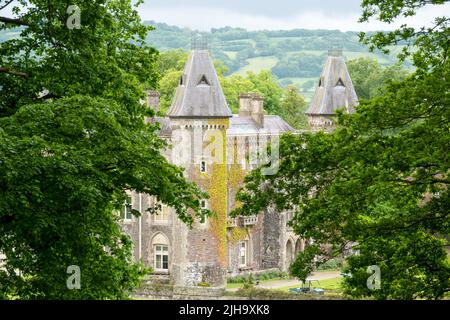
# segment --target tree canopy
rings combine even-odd
[[[0,270],[0,298],[42,299],[106,299],[126,298],[132,289],[137,286],[144,270],[140,264],[132,262],[131,241],[120,229],[118,215],[114,212],[123,206],[126,190],[133,190],[155,196],[158,200],[174,208],[180,219],[187,223],[192,223],[194,215],[203,216],[198,200],[206,196],[192,183],[186,181],[182,170],[168,163],[161,153],[167,146],[157,135],[157,126],[145,123],[144,118],[154,115],[142,102],[147,87],[156,87],[159,76],[157,65],[158,52],[144,43],[145,36],[152,28],[143,25],[131,0],[95,0],[70,2],[79,8],[68,13],[68,2],[60,0],[22,0],[13,2],[0,0],[0,6],[13,6],[14,18],[0,17],[0,29],[6,30],[19,26],[23,27],[18,38],[0,43],[0,250],[6,257],[6,267]],[[81,269],[81,287],[78,291],[67,288],[67,268],[74,265]],[[77,10],[81,14],[79,27],[69,28],[67,22]]]
[[[365,99],[370,99],[383,94],[383,90],[388,83],[392,81],[400,81],[405,79],[409,72],[399,64],[393,65],[394,66],[382,67],[377,60],[370,58],[357,58],[359,59],[354,59],[347,62],[347,66],[356,91],[357,95],[360,100]]]
[[[450,230],[449,176],[450,116],[450,68],[448,45],[449,17],[436,18],[435,26],[417,31],[402,28],[391,33],[379,33],[366,39],[376,48],[384,48],[399,39],[410,41],[412,46],[403,52],[401,58],[412,56],[417,71],[404,80],[392,82],[380,91],[380,96],[362,102],[354,114],[338,113],[338,128],[331,133],[286,134],[280,141],[280,169],[274,176],[263,176],[261,168],[251,173],[245,180],[245,185],[238,194],[237,199],[242,202],[242,207],[234,211],[233,215],[249,215],[262,212],[270,206],[295,212],[291,224],[295,232],[305,239],[314,239],[314,243],[299,254],[291,267],[291,272],[303,281],[316,265],[333,256],[347,254],[351,248],[354,253],[348,257],[345,272],[352,275],[344,279],[345,292],[354,297],[374,297],[378,299],[411,299],[420,298],[433,299],[442,298],[450,289],[450,266],[445,248]],[[363,21],[376,14],[381,21],[392,21],[402,15],[410,15],[427,3],[441,4],[445,1],[395,1],[363,0]],[[381,272],[381,286],[379,290],[371,290],[367,285],[367,267],[377,265]]]

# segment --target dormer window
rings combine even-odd
[[[340,77],[336,85],[336,86],[340,86],[345,87],[345,86],[341,78]]]
[[[210,84],[205,75],[203,75],[200,80],[198,84],[198,86],[210,86]]]

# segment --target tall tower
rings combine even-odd
[[[313,131],[332,131],[335,127],[335,111],[339,109],[344,109],[344,112],[351,113],[355,112],[354,107],[358,105],[358,99],[343,56],[342,55],[342,50],[329,50],[328,56],[320,78],[318,86],[306,114],[309,118],[309,122],[310,126]]]
[[[209,194],[210,198],[202,201],[202,206],[218,214],[204,222],[196,221],[191,230],[181,222],[176,223],[174,233],[176,246],[173,258],[173,278],[176,286],[194,286],[201,282],[206,282],[214,286],[224,286],[226,282],[227,256],[227,174],[226,151],[226,133],[232,113],[227,104],[212,61],[206,48],[203,43],[200,47],[194,47],[189,57],[178,86],[174,100],[168,114],[172,129],[172,162],[185,168],[186,177],[199,185],[201,189]]]

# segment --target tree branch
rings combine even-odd
[[[15,71],[9,69],[4,67],[0,67],[0,73],[4,73],[9,74],[15,76],[26,78],[30,77],[29,76],[29,74],[23,72]]]
[[[13,24],[21,26],[29,26],[30,24],[28,22],[21,19],[17,19],[0,16],[0,22],[2,22],[8,24]]]

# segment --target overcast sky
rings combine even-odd
[[[271,29],[269,30],[304,28],[309,29],[338,29],[344,31],[386,30],[394,28],[405,22],[404,20],[392,25],[387,25],[374,21],[362,24],[357,22],[361,13],[360,0],[227,0],[147,0],[139,9],[141,16],[144,20],[152,20],[182,27],[188,27],[199,30],[209,30],[213,28],[229,26],[246,28],[252,30]],[[406,22],[414,27],[428,25],[437,16],[450,15],[450,4],[440,6],[428,6],[424,8],[414,17],[409,18]]]
[[[416,16],[406,19],[401,19],[391,25],[383,24],[375,20],[363,24],[357,22],[361,14],[360,4],[363,0],[146,0],[138,9],[143,20],[151,20],[181,27],[189,27],[197,30],[208,31],[212,28],[231,26],[232,27],[241,27],[251,30],[273,30],[302,28],[307,29],[337,29],[344,31],[388,30],[396,28],[404,23],[414,27],[418,27],[430,25],[435,16],[450,15],[450,3],[443,5],[429,5],[421,9]],[[0,12],[1,15],[11,16],[10,6]]]

